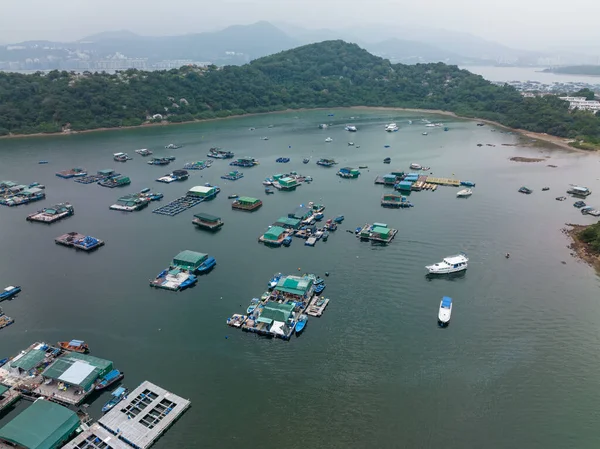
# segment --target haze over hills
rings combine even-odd
[[[263,21],[248,25],[234,25],[218,31],[169,36],[142,36],[126,30],[97,33],[72,42],[29,41],[0,47],[0,70],[42,70],[55,69],[78,70],[120,70],[129,68],[150,69],[175,68],[185,64],[239,65],[260,57],[306,44],[336,39],[357,43],[373,53],[395,62],[412,63],[442,62],[460,65],[489,65],[500,64],[527,65],[556,65],[560,62],[550,54],[515,49],[465,33],[408,26],[392,26],[369,25],[349,28],[312,30],[284,23],[276,25]],[[575,57],[571,53],[571,58],[563,63],[590,63],[588,59]]]

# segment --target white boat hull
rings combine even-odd
[[[455,268],[451,266],[449,267],[442,266],[438,266],[438,264],[434,264],[436,265],[426,266],[426,268],[430,274],[446,274],[455,273],[466,270],[467,269],[467,265],[465,265]]]
[[[472,191],[471,189],[464,189],[458,192],[457,193],[457,197],[460,198],[466,198],[471,196],[473,192]]]
[[[451,318],[451,313],[452,307],[448,308],[450,309],[441,307],[440,308],[438,315],[438,322],[442,325],[447,325],[449,322]]]

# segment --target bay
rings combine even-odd
[[[592,269],[572,257],[561,229],[566,222],[593,223],[568,202],[554,201],[574,182],[599,192],[597,155],[521,146],[517,136],[475,126],[475,122],[417,113],[343,109],[339,110],[284,113],[186,125],[63,136],[0,140],[0,179],[46,184],[47,200],[16,208],[0,207],[0,283],[23,285],[23,293],[15,300],[1,305],[17,322],[0,333],[0,357],[13,355],[34,341],[87,340],[94,355],[110,359],[127,374],[123,383],[131,389],[146,379],[193,401],[191,409],[156,443],[155,448],[238,447],[289,448],[437,447],[442,440],[447,447],[596,447],[600,441],[595,411],[600,395],[597,322],[600,279]],[[329,272],[325,294],[332,300],[322,319],[311,318],[302,336],[287,342],[264,339],[228,328],[224,320],[264,291],[269,277],[276,273]],[[374,177],[396,167],[406,170],[412,161],[429,166],[435,175],[476,181],[475,194],[467,200],[455,199],[456,189],[441,186],[436,192],[415,192],[409,198],[416,206],[408,210],[385,210],[378,204],[385,188],[373,184]],[[257,239],[275,219],[312,200],[326,204],[326,218],[342,214],[347,218],[338,231],[312,249],[295,239],[290,248],[270,249],[258,244]],[[222,187],[219,197],[172,218],[150,213],[150,209],[128,214],[108,210],[120,195],[147,187],[165,193],[164,203],[207,181]],[[147,283],[183,248],[214,255],[218,266],[192,289],[180,293],[152,290]],[[191,173],[189,181],[164,185],[153,180],[184,163],[203,159],[212,145],[260,159],[260,165],[244,170],[244,178],[233,183],[219,178],[230,169],[226,161],[217,161],[207,170]],[[132,178],[132,185],[119,190],[79,184],[54,176],[56,171],[79,166],[91,172],[112,167]],[[467,251],[471,261],[465,276],[428,280],[423,267],[457,251]],[[368,222],[383,222],[400,231],[393,243],[384,247],[363,243],[345,231]],[[289,169],[314,177],[313,183],[265,197],[262,179]],[[53,238],[71,230],[92,235],[108,242],[94,254],[84,254],[55,245]],[[25,221],[26,214],[63,200],[75,205],[75,216],[49,226]],[[357,180],[343,180],[314,163],[321,157],[333,157],[343,166],[369,165]],[[190,220],[197,211],[220,215],[226,223],[217,235],[195,229]],[[233,193],[261,198],[264,207],[251,214],[232,210],[226,196]],[[436,327],[437,310],[442,295],[454,297],[454,316],[447,330]],[[150,148],[158,155],[176,155],[177,161],[167,168],[151,166],[133,150]],[[548,157],[547,162],[525,164],[509,161],[510,156]],[[451,129],[426,129],[420,118],[443,122]],[[113,152],[128,152],[134,159],[122,165],[112,160]],[[90,411],[97,418],[108,393],[91,404]],[[400,125],[399,133],[385,133],[382,126],[394,120]],[[532,196],[516,193],[522,184],[534,189]],[[356,134],[342,130],[348,121],[360,128]],[[163,149],[170,142],[184,144],[179,150]],[[279,156],[291,157],[290,164],[276,164]],[[332,122],[330,129],[318,130],[317,124]],[[386,156],[393,158],[390,167],[381,162]],[[1,419],[4,424],[19,408]]]

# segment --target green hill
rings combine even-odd
[[[597,142],[600,137],[600,118],[585,112],[569,112],[567,104],[556,97],[524,98],[512,87],[494,85],[477,75],[442,63],[409,65],[392,64],[387,60],[374,56],[356,45],[338,41],[328,41],[297,48],[259,59],[243,66],[210,67],[206,68],[188,67],[167,71],[148,72],[129,70],[115,74],[54,72],[29,75],[0,72],[0,135],[59,131],[67,124],[73,130],[139,125],[155,114],[161,114],[166,121],[175,122],[295,108],[336,107],[357,105],[443,109],[461,115],[495,120],[507,126],[566,137],[585,137],[588,141]]]

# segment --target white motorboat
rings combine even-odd
[[[438,324],[442,327],[447,326],[449,322],[451,317],[452,307],[452,298],[448,297],[443,297],[441,301],[439,310],[438,315]]]
[[[352,125],[346,125],[345,128],[346,131],[353,132],[357,132],[357,130],[356,126]]]
[[[464,252],[457,255],[445,257],[442,262],[437,263],[424,267],[428,270],[430,274],[446,274],[458,272],[462,271],[467,269],[467,264],[469,260]]]
[[[427,132],[423,132],[422,134],[423,136],[427,136],[429,134]]]
[[[429,123],[424,126],[428,127],[436,127],[436,124]]]
[[[399,128],[398,127],[396,123],[391,123],[387,125],[386,124],[385,131],[389,132],[393,132],[398,131]]]
[[[467,189],[469,188],[461,190],[455,195],[459,198],[466,198],[471,196],[473,192],[472,189]]]
[[[319,129],[327,129],[328,127],[328,125],[326,124],[320,124],[319,127]]]
[[[416,170],[421,170],[422,168],[423,167],[419,164],[415,163],[411,163],[410,166],[411,169]]]
[[[333,141],[334,140],[330,137],[327,137],[325,140],[325,142],[329,142],[328,143]]]

